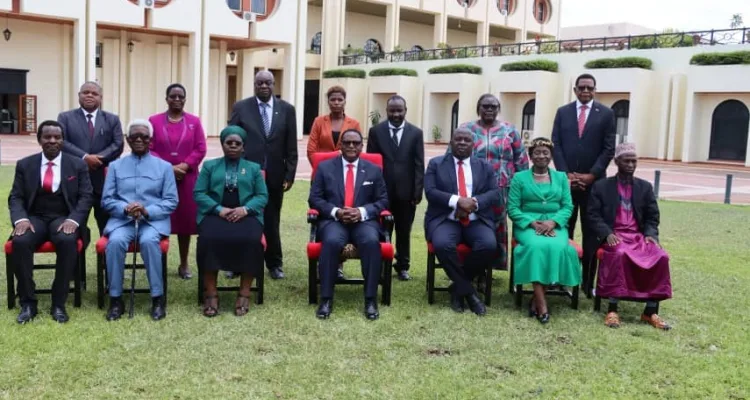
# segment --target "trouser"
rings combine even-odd
[[[106,263],[110,297],[121,297],[123,290],[123,282],[127,251],[130,244],[135,238],[135,224],[131,222],[116,229],[108,235],[109,240],[106,250]],[[138,238],[141,256],[145,264],[151,297],[163,296],[162,265],[162,255],[159,243],[162,237],[153,227],[142,221],[139,225]]]
[[[356,246],[360,259],[363,277],[365,281],[364,295],[366,299],[373,299],[377,297],[378,284],[381,273],[382,259],[380,247],[380,236],[376,220],[349,224],[343,224],[336,221],[330,222],[320,230],[320,238],[322,246],[319,262],[319,271],[321,291],[321,298],[325,299],[332,298],[341,251],[346,244],[351,243]]]
[[[457,296],[465,296],[476,293],[471,281],[478,275],[484,273],[491,263],[497,249],[497,243],[493,229],[480,220],[471,221],[469,225],[465,227],[456,221],[446,219],[431,233],[432,243],[436,254],[446,274],[453,283],[453,294]],[[457,247],[459,243],[464,243],[472,249],[470,254],[461,262],[458,256]]]
[[[269,196],[268,202],[264,210],[264,233],[267,246],[264,255],[266,266],[269,270],[283,267],[283,259],[280,235],[280,216],[283,200],[283,189],[273,190],[269,188],[268,192]]]
[[[394,265],[395,271],[409,270],[410,266],[410,246],[411,232],[416,210],[416,206],[410,201],[397,200],[391,203],[389,207],[394,219],[396,252],[395,256],[396,262]]]
[[[575,228],[580,214],[582,237],[582,245],[583,251],[582,264],[586,273],[582,276],[583,289],[587,293],[593,282],[596,272],[592,261],[593,257],[596,253],[598,245],[595,234],[592,231],[588,222],[587,209],[590,190],[583,191],[577,190],[572,190],[571,194],[574,207],[573,212],[568,222],[568,231],[570,240],[574,238]]]

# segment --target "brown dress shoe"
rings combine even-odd
[[[619,328],[620,326],[620,319],[618,313],[613,311],[608,313],[607,314],[605,318],[605,324],[607,327],[614,328]]]
[[[641,317],[641,321],[648,323],[655,328],[663,330],[670,330],[672,327],[657,314],[652,314],[650,317],[642,313]]]

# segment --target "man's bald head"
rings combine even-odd
[[[275,81],[273,75],[270,71],[266,70],[262,70],[256,74],[254,82],[254,90],[255,94],[261,101],[266,102],[273,96],[274,86]]]

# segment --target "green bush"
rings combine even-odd
[[[640,36],[631,38],[630,43],[630,49],[636,49],[668,48],[683,47],[692,47],[694,44],[693,36],[687,34],[668,31],[654,36]]]
[[[514,62],[503,64],[500,70],[503,71],[543,71],[558,72],[558,63],[554,61],[549,60],[539,59],[540,60],[535,60]]]
[[[366,76],[366,72],[361,69],[336,69],[323,72],[323,78],[349,78],[364,79]]]
[[[585,67],[591,69],[621,68],[632,68],[651,69],[652,65],[652,61],[650,59],[641,57],[622,57],[620,58],[605,58],[592,60],[586,63]]]
[[[428,73],[431,74],[444,74],[465,73],[478,75],[482,75],[482,68],[478,66],[471,65],[465,64],[454,64],[450,65],[446,65],[429,68]]]
[[[415,77],[418,76],[417,71],[411,69],[401,68],[377,68],[379,69],[374,69],[369,72],[369,76],[373,77],[380,76],[411,76]]]
[[[703,53],[697,54],[692,57],[689,64],[698,65],[727,65],[746,64],[750,64],[750,51],[737,51],[733,52],[725,52]]]

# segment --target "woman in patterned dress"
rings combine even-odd
[[[512,123],[497,119],[500,109],[500,103],[497,97],[491,94],[484,94],[478,100],[476,109],[478,117],[476,121],[467,122],[459,126],[474,132],[474,147],[473,156],[485,160],[493,167],[501,193],[500,200],[493,208],[496,219],[496,237],[498,245],[499,254],[492,264],[494,269],[507,270],[507,249],[508,245],[507,230],[507,214],[506,207],[508,192],[511,180],[515,173],[529,168],[529,159],[524,147],[521,135]]]

